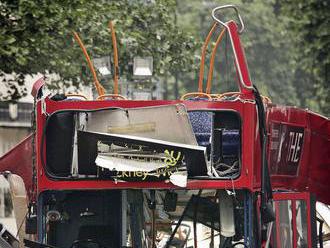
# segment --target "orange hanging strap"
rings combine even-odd
[[[103,95],[105,94],[105,90],[103,86],[102,86],[98,80],[97,75],[92,62],[83,43],[80,38],[77,32],[73,32],[74,37],[77,42],[82,50],[85,57],[90,70],[93,76],[94,82],[94,84],[98,93],[98,95]]]
[[[114,80],[114,94],[117,95],[118,93],[118,77],[119,73],[118,60],[118,56],[117,45],[115,31],[114,27],[111,21],[109,21],[109,29],[111,33],[112,39],[113,48],[114,60]]]
[[[207,94],[210,94],[211,90],[211,86],[213,75],[214,62],[215,60],[216,51],[226,31],[226,29],[223,29],[219,35],[216,41],[216,43],[212,51],[210,62],[210,66],[208,76],[206,91]]]
[[[198,87],[198,92],[203,92],[203,86],[204,70],[205,58],[208,45],[209,42],[215,29],[217,25],[217,21],[216,23],[215,21],[205,40],[202,48],[202,52],[200,68],[199,78]]]

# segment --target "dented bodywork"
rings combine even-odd
[[[315,199],[330,205],[330,198],[327,190],[330,173],[330,120],[310,111],[275,105],[266,97],[262,97],[251,81],[239,35],[244,29],[243,22],[235,6],[216,7],[212,13],[215,22],[207,38],[203,49],[198,91],[186,94],[179,100],[128,100],[118,94],[102,95],[96,100],[79,100],[68,97],[41,96],[42,78],[36,82],[34,92],[36,103],[34,133],[0,160],[0,171],[8,170],[22,177],[30,194],[27,221],[27,233],[33,234],[38,242],[26,241],[28,247],[50,246],[65,247],[178,247],[190,246],[195,247],[232,247],[239,245],[246,247],[287,247],[288,243],[316,248],[316,226]],[[223,27],[213,51],[210,64],[214,62],[215,50],[226,31],[232,47],[239,91],[220,94],[211,94],[211,85],[213,64],[210,68],[206,91],[203,92],[204,64],[207,44],[217,25]],[[234,21],[221,22],[214,13],[223,8],[235,9],[241,27]],[[307,232],[298,230],[298,224],[304,227]],[[101,87],[96,79],[98,92]],[[196,229],[203,230],[199,235]]]

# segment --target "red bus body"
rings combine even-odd
[[[237,178],[227,179],[188,179],[186,190],[207,189],[236,190],[245,190],[250,193],[252,197],[258,195],[262,189],[262,150],[260,142],[259,117],[252,85],[246,63],[243,49],[241,45],[235,22],[229,21],[226,27],[229,33],[234,52],[239,86],[241,93],[233,100],[202,100],[198,101],[182,100],[169,101],[165,100],[138,101],[128,100],[80,101],[54,101],[47,97],[37,101],[36,110],[36,128],[35,143],[36,165],[36,189],[32,189],[32,156],[31,135],[15,148],[0,159],[0,171],[8,170],[23,177],[29,192],[36,190],[37,201],[42,201],[38,198],[48,192],[79,191],[86,190],[90,191],[140,189],[156,190],[169,189],[174,190],[180,188],[167,181],[150,182],[146,181],[125,182],[109,180],[89,179],[53,179],[42,163],[42,156],[46,157],[47,146],[42,142],[47,118],[58,111],[69,110],[73,111],[82,110],[121,109],[130,109],[183,104],[188,111],[230,111],[236,113],[240,120],[241,160],[240,174]],[[314,224],[312,219],[310,195],[315,195],[317,201],[330,204],[329,184],[330,170],[330,120],[308,110],[303,110],[293,107],[278,106],[273,104],[265,104],[267,137],[268,135],[267,156],[272,187],[275,203],[276,227],[279,228],[280,208],[279,201],[290,200],[293,217],[297,210],[295,206],[300,204],[299,199],[307,202],[308,214],[308,247],[315,246],[315,237],[311,236]],[[298,232],[293,231],[293,247],[297,247]],[[278,229],[274,239],[277,243],[281,242]],[[298,225],[294,219],[294,228]]]

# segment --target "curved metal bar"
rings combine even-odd
[[[272,103],[271,99],[267,96],[265,96],[261,95],[262,99],[265,104],[272,104]]]
[[[94,82],[94,84],[98,93],[98,95],[103,95],[105,94],[105,90],[103,86],[100,83],[97,77],[96,71],[95,70],[91,59],[90,58],[86,49],[77,32],[73,32],[74,39],[76,40],[80,47],[85,57],[89,68],[93,76]]]
[[[112,23],[112,21],[109,21],[108,25],[112,38],[113,49],[114,55],[114,65],[115,63],[114,70],[114,94],[118,94],[118,75],[119,73],[118,58],[117,43],[116,38],[114,26]]]
[[[226,93],[218,94],[210,94],[213,100],[215,101],[219,101],[226,100],[225,97],[227,96],[231,97],[235,97],[234,99],[230,99],[232,102],[232,100],[236,100],[237,98],[238,97],[242,95],[244,93],[240,92],[224,92]]]
[[[253,85],[250,78],[243,47],[242,46],[240,41],[239,34],[243,32],[244,28],[244,24],[236,6],[232,5],[226,5],[217,7],[212,10],[212,15],[213,19],[222,25],[227,29],[232,47],[237,75],[239,80],[239,87],[241,92],[249,94],[253,91]],[[217,18],[215,15],[217,11],[226,8],[233,8],[237,14],[241,27],[238,31],[238,26],[235,21],[231,20],[224,22]]]
[[[209,100],[212,100],[212,97],[208,94],[201,92],[190,92],[192,93],[187,93],[183,95],[180,99],[181,100],[186,100],[186,97],[190,97],[193,96],[197,97],[200,96],[205,97]]]
[[[65,95],[65,96],[70,97],[80,97],[86,100],[88,100],[88,99],[85,95],[81,94],[70,93],[66,94]]]
[[[247,93],[251,93],[253,89],[253,85],[251,81],[247,64],[244,52],[244,50],[241,44],[239,34],[237,30],[237,25],[234,21],[230,21],[225,24],[227,24],[227,28],[232,46],[233,53],[235,62],[236,71],[238,75],[240,90],[243,92]]]
[[[238,32],[240,35],[243,32],[245,27],[242,19],[236,6],[234,5],[223,5],[225,6],[220,6],[213,9],[212,11],[212,15],[213,19],[225,27],[228,28],[227,24],[216,17],[215,13],[219,10],[227,8],[233,8],[235,11],[240,23],[241,27],[239,31]]]
[[[117,94],[104,94],[99,96],[98,96],[96,100],[104,100],[106,98],[111,98],[115,99],[117,98],[121,100],[127,100],[127,98],[121,95]]]
[[[225,28],[224,28],[219,35],[216,41],[216,43],[212,51],[210,62],[209,72],[208,75],[207,82],[206,93],[209,94],[210,94],[211,90],[212,80],[213,76],[213,72],[215,57],[217,49],[227,29]]]
[[[226,93],[219,94],[218,93],[216,98],[220,100],[221,99],[224,97],[229,96],[238,96],[242,94],[241,92],[224,92]]]
[[[217,22],[214,22],[204,42],[202,49],[201,61],[200,68],[199,78],[198,85],[198,92],[203,92],[203,84],[204,72],[204,68],[206,53],[208,45],[209,42],[215,29],[218,24]]]

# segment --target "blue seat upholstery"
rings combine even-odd
[[[212,128],[212,113],[205,111],[194,111],[188,113],[194,134],[195,134],[198,145],[206,147],[210,147],[210,140]],[[223,155],[236,155],[239,153],[240,141],[240,137],[239,130],[235,129],[232,130],[224,129],[222,135],[222,151]]]
[[[193,130],[194,134],[195,134],[198,145],[207,147],[210,143],[210,139],[212,127],[212,114],[209,112],[203,111],[200,111],[196,112],[189,112],[189,117]]]

